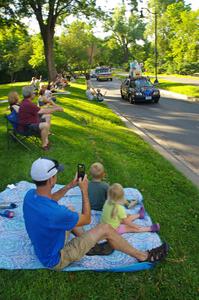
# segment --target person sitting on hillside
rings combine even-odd
[[[48,98],[45,94],[45,90],[43,89],[42,88],[39,92],[38,103],[39,107],[46,106],[44,105],[51,106],[58,106],[54,103],[56,102],[51,99],[53,98]]]
[[[49,108],[39,108],[36,104],[32,103],[32,99],[33,101],[35,94],[34,96],[33,90],[30,86],[26,86],[22,88],[22,93],[24,98],[20,106],[19,113],[19,123],[18,130],[22,132],[28,132],[29,134],[36,135],[40,135],[41,137],[42,145],[42,149],[44,150],[48,150],[49,148],[49,141],[48,139],[50,127],[50,123],[46,121],[46,119],[45,118],[41,118],[42,115],[47,115],[52,113],[56,111],[63,111],[62,107],[56,106]]]
[[[52,107],[57,107],[57,106],[54,101],[50,98],[47,98],[45,95],[45,91],[46,91],[45,89],[41,89],[39,92],[38,105],[40,107],[47,108],[51,106],[51,107],[54,106]],[[43,114],[40,116],[42,120],[46,121],[50,126],[51,122],[51,115],[49,114]]]
[[[103,102],[104,100],[105,93],[104,95],[102,94],[100,89],[97,89],[96,96],[96,100],[99,102]]]
[[[33,91],[36,95],[38,91],[38,89],[37,81],[36,77],[32,77],[32,79],[30,83],[30,85],[33,89]]]
[[[11,112],[14,110],[17,114],[19,111],[20,103],[19,96],[17,92],[10,92],[8,96],[9,107]]]
[[[38,91],[39,89],[39,87],[42,81],[42,75],[40,75],[39,80],[37,77],[35,81],[36,90]]]
[[[57,91],[55,86],[55,82],[53,80],[50,84],[50,89],[52,93],[58,92]]]
[[[52,100],[52,101],[56,102],[56,97],[53,96],[53,93],[51,89],[51,84],[48,84],[44,94],[45,94],[45,95],[48,100]]]
[[[93,90],[93,84],[92,86],[91,78],[89,73],[86,73],[85,76],[87,89],[91,89],[92,88]]]
[[[95,91],[94,90],[90,90],[92,89],[88,87],[87,86],[86,95],[89,101],[90,100],[93,101],[91,100],[96,100]]]
[[[40,261],[45,267],[59,271],[76,261],[78,261],[86,255],[96,255],[99,241],[107,240],[111,253],[113,248],[135,258],[141,262],[148,262],[153,263],[162,260],[168,254],[168,246],[165,242],[160,246],[154,249],[146,251],[141,251],[133,247],[124,239],[117,232],[113,227],[107,224],[100,224],[87,231],[83,232],[79,229],[85,225],[90,224],[91,220],[91,211],[88,193],[88,180],[86,174],[83,179],[76,178],[54,193],[52,189],[57,182],[57,174],[65,168],[56,160],[48,158],[40,158],[33,162],[30,173],[32,179],[36,185],[36,188],[30,190],[26,193],[23,204],[23,212],[26,230],[31,241],[36,255]],[[82,194],[82,206],[81,213],[72,210],[64,205],[61,205],[57,202],[66,194],[68,190],[76,186],[78,183]],[[77,236],[68,242],[68,235],[71,231]]]

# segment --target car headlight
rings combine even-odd
[[[140,92],[136,92],[137,97],[138,96],[142,96],[142,93]]]
[[[154,91],[153,95],[154,94],[155,95],[159,95],[159,91]]]

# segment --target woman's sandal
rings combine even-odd
[[[162,245],[158,247],[148,251],[148,257],[145,262],[148,262],[153,263],[158,262],[162,260],[167,256],[169,249],[169,245],[167,243],[163,243]]]

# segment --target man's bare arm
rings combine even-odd
[[[74,179],[74,180],[70,182],[70,183],[66,185],[58,191],[52,194],[52,199],[56,201],[59,201],[69,190],[77,185],[77,179]]]
[[[58,106],[55,106],[51,108],[43,108],[39,110],[38,114],[50,114],[54,112],[58,111],[62,112],[63,110],[64,109]]]

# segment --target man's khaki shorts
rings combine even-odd
[[[96,242],[92,236],[89,232],[86,232],[79,237],[76,237],[72,239],[72,240],[68,242],[68,238],[67,238],[69,233],[67,232],[66,234],[65,245],[63,249],[61,251],[61,257],[59,263],[54,267],[53,268],[54,270],[59,271],[70,264],[75,261],[79,261],[91,248],[95,246]]]

